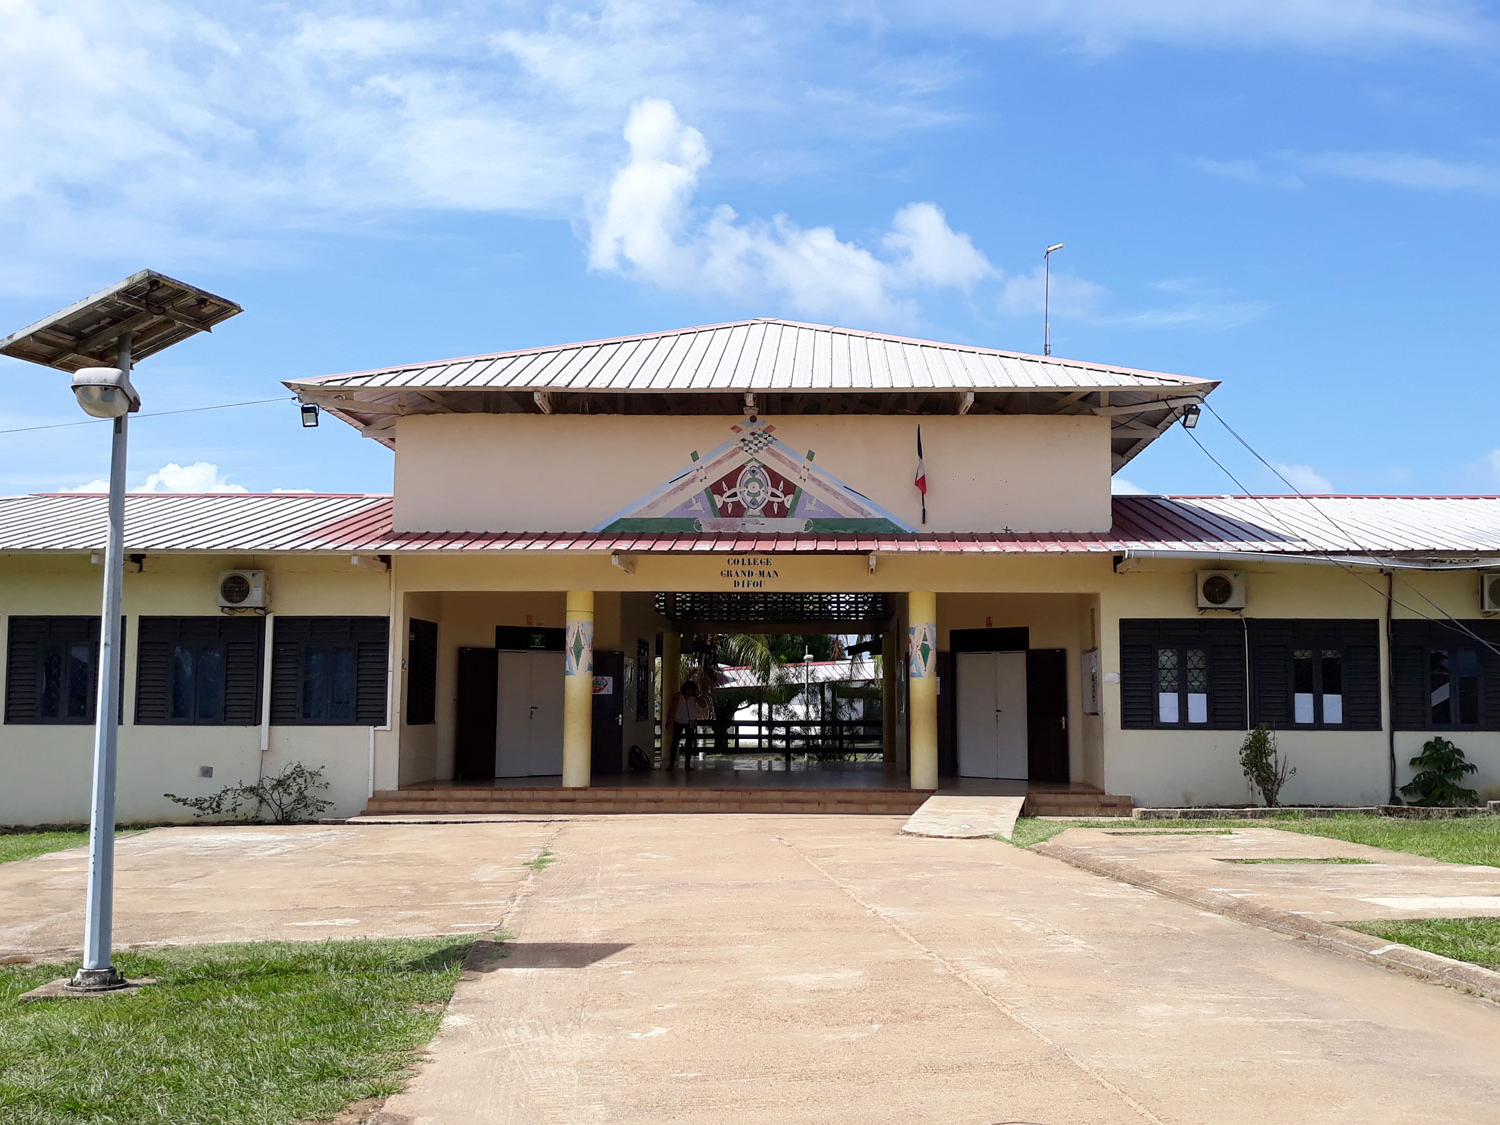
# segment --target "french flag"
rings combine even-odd
[[[921,521],[925,526],[926,518],[926,509],[925,505],[927,492],[927,480],[924,462],[920,423],[917,428],[917,465],[914,485],[921,494]]]

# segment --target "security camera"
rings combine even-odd
[[[97,418],[117,418],[140,409],[140,398],[125,371],[111,367],[88,367],[76,371],[72,381],[72,387],[80,407],[88,414]]]

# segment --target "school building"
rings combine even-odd
[[[391,494],[133,495],[128,498],[118,813],[125,822],[185,818],[163,794],[198,795],[299,762],[325,768],[336,812],[681,808],[796,808],[795,784],[817,790],[814,807],[893,811],[944,785],[1029,792],[1034,809],[1249,803],[1236,752],[1248,728],[1267,722],[1296,767],[1284,803],[1380,803],[1411,776],[1407,762],[1435,732],[1454,739],[1480,767],[1473,786],[1500,795],[1500,497],[1111,496],[1111,475],[1201,406],[1215,381],[778,320],[750,321],[290,381],[298,398],[393,450]],[[88,817],[105,497],[51,493],[0,498],[0,824],[76,823]],[[878,761],[842,771],[631,773],[628,749],[654,747],[659,702],[676,694],[678,657],[695,635],[754,632],[866,635],[879,655]]]

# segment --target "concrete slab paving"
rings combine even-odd
[[[992,841],[900,836],[898,817],[583,817],[563,825],[551,846],[557,857],[508,919],[518,939],[461,984],[426,1068],[376,1118],[384,1125],[455,1125],[484,1122],[960,1121],[1101,1122],[1490,1122],[1500,1095],[1500,1008]]]
[[[516,821],[481,825],[359,828],[325,826],[160,828],[117,841],[115,937],[117,949],[181,943],[482,933],[494,928],[528,871],[524,864],[536,856],[557,829],[550,823]],[[86,848],[75,848],[0,865],[0,955],[71,954],[81,951],[87,860]]]
[[[1261,827],[1210,830],[1175,824],[1159,830],[1071,828],[1049,843],[1079,850],[1084,854],[1280,910],[1325,921],[1354,921],[1421,917],[1500,916],[1500,867],[1456,864],[1354,843]],[[1305,860],[1342,857],[1366,862],[1345,864],[1285,863],[1245,863],[1249,859]]]
[[[1025,800],[1025,796],[979,796],[936,793],[925,801],[901,828],[902,834],[942,838],[982,838],[997,835],[1010,839]]]

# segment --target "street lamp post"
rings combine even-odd
[[[72,373],[72,389],[80,407],[93,418],[112,421],[112,436],[96,710],[83,965],[66,985],[77,994],[95,994],[124,988],[127,983],[111,962],[115,811],[121,649],[125,487],[129,414],[139,410],[140,398],[129,379],[135,362],[212,328],[242,311],[239,305],[156,272],[145,269],[0,341],[0,354]]]
[[[1063,243],[1058,243],[1047,246],[1044,252],[1044,356],[1050,356],[1051,352],[1050,343],[1050,254],[1065,247]]]

